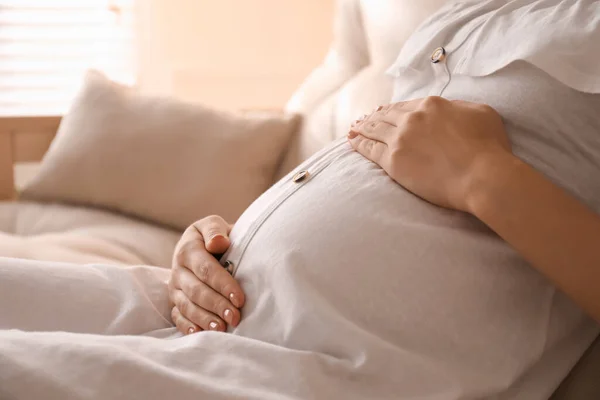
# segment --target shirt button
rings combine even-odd
[[[446,50],[442,47],[438,47],[432,53],[430,58],[432,63],[436,64],[444,60],[446,55]]]
[[[232,262],[228,260],[228,261],[225,262],[223,266],[229,274],[233,274],[234,265],[233,262]]]
[[[309,175],[308,171],[304,170],[297,173],[296,173],[292,179],[294,183],[299,183],[305,180]]]

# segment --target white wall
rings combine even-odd
[[[169,94],[185,99],[230,109],[249,108],[281,108],[295,89],[312,69],[323,59],[331,40],[334,0],[146,0],[140,9],[142,38],[140,60],[141,86],[148,91]]]

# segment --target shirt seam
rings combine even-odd
[[[293,194],[301,188],[310,183],[310,181],[305,184],[293,186],[269,206],[266,209],[255,224],[249,228],[247,233],[244,235],[245,237],[240,243],[241,248],[233,269],[232,274],[234,278],[238,271],[241,262],[249,245],[257,232],[272,214],[280,206]],[[347,143],[344,141],[333,147],[330,154],[335,153],[330,159],[326,161],[321,158],[321,162],[314,166],[311,181],[341,156],[340,147]],[[306,169],[311,170],[308,166]]]

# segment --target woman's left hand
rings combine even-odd
[[[411,192],[439,206],[470,212],[470,195],[475,191],[478,184],[477,171],[481,168],[500,168],[503,163],[514,158],[500,115],[489,106],[461,101],[450,101],[437,96],[393,104],[379,108],[363,120],[359,120],[351,129],[348,138],[353,148],[367,158],[381,166],[392,179]]]

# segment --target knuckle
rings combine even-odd
[[[364,140],[363,144],[366,151],[369,152],[373,151],[374,146],[375,142],[373,140],[367,139],[365,140]]]
[[[444,100],[442,97],[438,96],[428,96],[423,100],[422,105],[425,108],[430,108],[437,107],[443,104]]]
[[[168,292],[168,296],[171,303],[174,304],[176,303],[176,298],[175,294],[177,290],[171,283],[172,281],[169,282]]]
[[[230,293],[236,293],[239,298],[239,294],[237,294],[239,291],[235,281],[234,278],[229,275],[227,275],[228,279],[226,280],[228,281],[223,283],[219,291],[223,296],[228,297]]]
[[[406,115],[406,123],[409,125],[416,124],[420,124],[424,122],[426,117],[426,113],[424,111],[420,110],[416,110],[411,112]]]
[[[185,246],[182,246],[176,250],[174,256],[174,264],[177,265],[182,265],[185,263],[186,257]]]
[[[210,298],[212,297],[210,292],[206,290],[202,290],[202,291],[198,293],[197,302],[198,305],[203,308],[206,309],[210,307],[213,300]]]
[[[171,296],[171,294],[175,287],[176,282],[175,281],[175,275],[177,274],[177,270],[176,267],[173,267],[170,274],[169,279],[167,283],[167,287],[169,292],[169,296]]]
[[[479,106],[481,110],[482,111],[486,113],[492,114],[495,116],[499,116],[499,114],[496,109],[495,109],[491,106],[487,104],[480,104]]]
[[[185,229],[184,234],[196,231],[196,223],[197,225],[199,221],[196,221],[190,225]]]
[[[220,216],[216,215],[211,215],[207,217],[206,217],[199,222],[202,227],[222,224],[223,220]]]
[[[196,283],[191,286],[189,295],[192,300],[194,301],[202,299],[203,293],[205,292],[204,288],[204,284]]]
[[[187,253],[192,253],[197,250],[202,248],[201,243],[202,243],[200,240],[196,239],[190,239],[183,243],[180,250],[181,253],[187,256],[189,254]]]
[[[201,296],[200,304],[201,302],[203,308],[206,310],[215,312],[215,311],[219,310],[220,301],[218,296],[213,293],[209,291],[204,291]]]
[[[406,145],[406,140],[407,140],[405,135],[401,133],[399,133],[394,135],[393,139],[391,141],[391,146],[390,152],[391,150],[391,156],[394,157],[400,154],[402,150]]]
[[[406,148],[402,146],[401,146],[391,149],[390,150],[389,161],[391,169],[395,169],[398,168],[405,158],[408,152]]]
[[[177,329],[178,330],[183,333],[183,329],[182,322],[180,318],[173,318],[172,323],[173,321],[173,323]]]
[[[204,239],[209,239],[219,234],[222,234],[222,230],[218,227],[220,226],[213,225],[209,227],[206,232],[207,237]]]
[[[230,308],[229,302],[224,298],[222,297],[216,302],[215,307],[214,311],[218,314],[221,315],[222,315],[226,309]]]
[[[188,334],[189,325],[184,319],[180,318],[174,323],[177,329],[177,330],[184,334]]]
[[[176,264],[181,265],[186,265],[190,258],[190,254],[192,254],[200,248],[200,242],[196,240],[187,240],[184,242],[180,243],[174,254],[174,260]]]
[[[404,156],[404,152],[402,146],[398,146],[390,150],[390,157],[393,163],[400,158]]]
[[[406,104],[406,102],[398,102],[390,105],[388,109],[387,108],[386,113],[390,111],[391,110],[400,110],[404,108]]]
[[[373,121],[369,121],[364,124],[363,128],[366,133],[371,132],[375,130],[377,126],[377,122]]]
[[[201,260],[198,264],[196,274],[199,280],[206,283],[209,280],[210,276],[210,267],[209,263],[204,260]]]
[[[181,298],[176,304],[176,307],[180,313],[184,315],[188,315],[190,311],[190,304],[189,300]]]
[[[228,273],[224,273],[222,274],[218,274],[213,281],[211,286],[215,291],[219,293],[223,293],[224,289],[224,288],[227,284],[227,277],[231,278],[231,277]],[[223,268],[223,272],[227,272],[224,270]]]
[[[393,105],[394,104],[385,104],[387,105],[382,105],[376,108],[376,112],[383,114],[386,114]]]
[[[221,296],[214,295],[214,293],[208,293],[206,297],[207,297],[206,303],[209,308],[210,311],[217,312],[222,309],[220,307],[222,303],[221,302]]]

